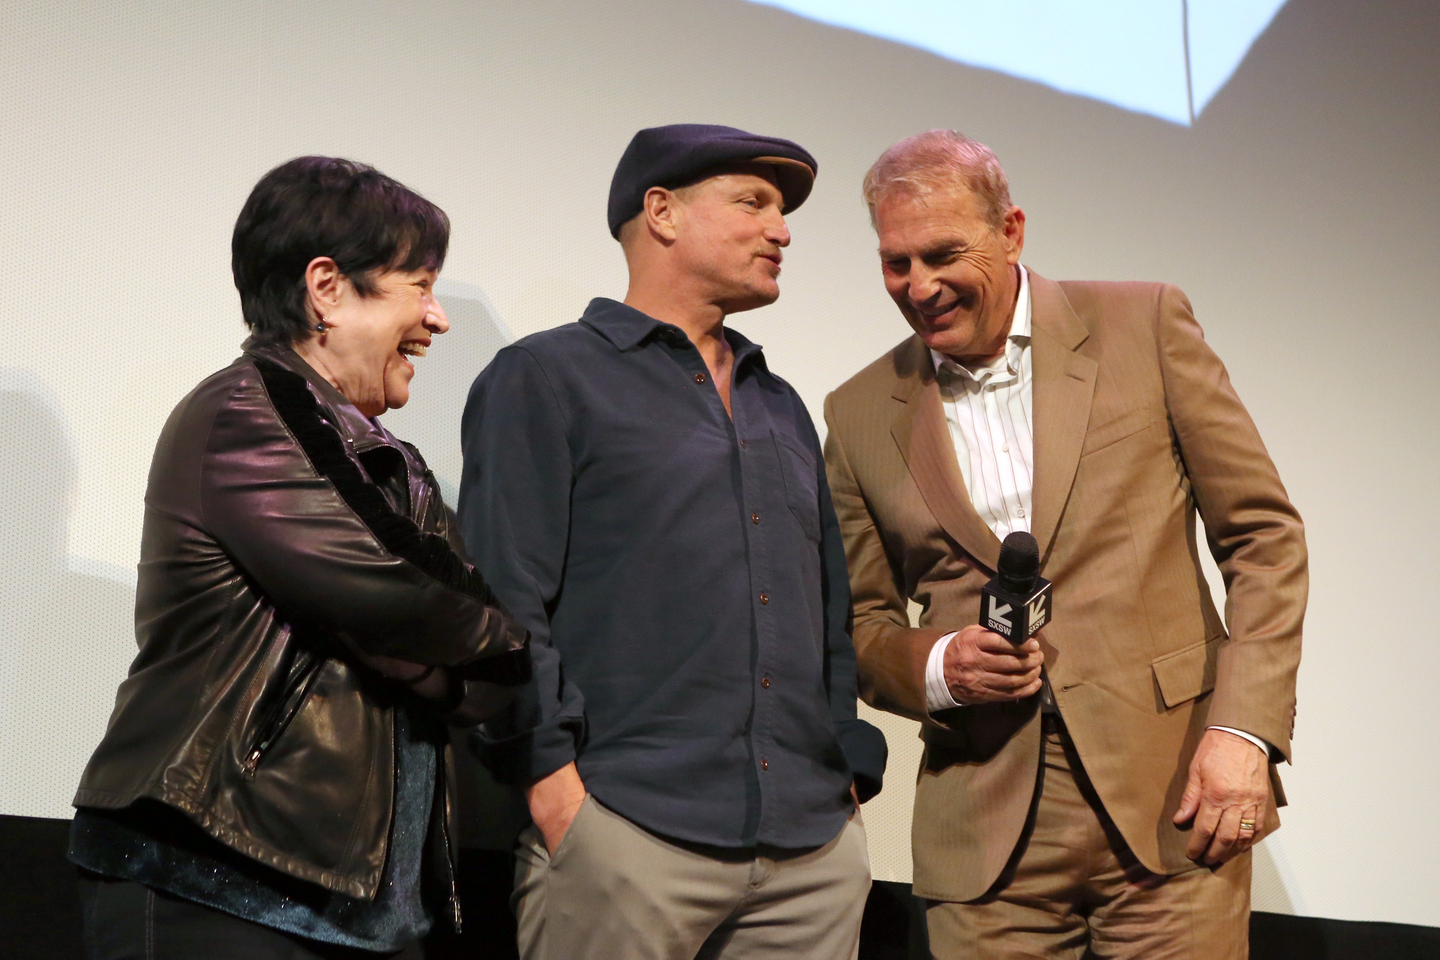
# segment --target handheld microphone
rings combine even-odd
[[[1038,575],[1040,562],[1038,545],[1033,535],[1024,531],[1014,531],[1007,536],[1002,545],[997,565],[997,575],[982,588],[982,626],[1018,645],[1024,642],[1050,621],[1052,607],[1052,583]]]

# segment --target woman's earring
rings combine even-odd
[[[315,330],[323,335],[327,329],[326,321],[322,318],[315,324]]]

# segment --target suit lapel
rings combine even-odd
[[[901,346],[900,373],[892,396],[902,404],[892,423],[892,435],[924,501],[943,529],[973,557],[993,570],[998,559],[1000,542],[974,509],[966,491],[946,421],[931,358],[920,339],[916,336]]]
[[[1030,272],[1032,315],[1034,486],[1032,494],[1033,530],[1043,556],[1047,555],[1072,486],[1089,419],[1098,365],[1096,361],[1075,351],[1088,337],[1088,331],[1074,312],[1059,285]]]

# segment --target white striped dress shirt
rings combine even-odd
[[[1033,366],[1030,347],[1030,303],[1028,276],[1021,266],[1021,282],[1005,353],[991,362],[967,367],[932,350],[945,416],[967,492],[980,517],[1001,540],[1016,530],[1029,531],[1033,482],[1033,437],[1032,430]]]
[[[1031,301],[1028,274],[1022,264],[1019,268],[1020,283],[1005,353],[989,363],[966,367],[932,350],[943,409],[966,490],[980,518],[1003,540],[1011,531],[1030,530],[1033,478],[1033,364],[1031,350]],[[926,697],[929,712],[960,706],[951,694],[944,676],[944,653],[955,633],[946,634],[936,642],[927,660]]]

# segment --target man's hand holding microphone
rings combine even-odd
[[[1051,607],[1051,584],[1038,576],[1039,554],[1037,541],[1026,531],[1010,532],[1002,545],[995,578],[983,588],[981,623],[963,628],[954,635],[944,653],[944,678],[952,696],[963,706],[1018,700],[1037,694],[1042,688],[1043,653],[1034,635],[1049,619]]]

